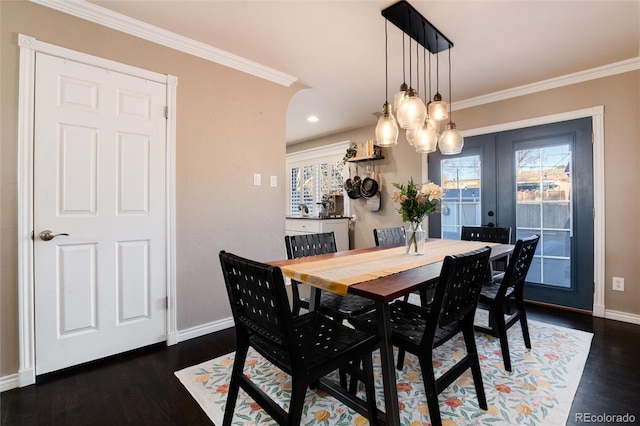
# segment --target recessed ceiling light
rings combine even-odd
[[[311,123],[314,123],[319,121],[319,118],[317,116],[313,115],[307,118],[307,121]]]

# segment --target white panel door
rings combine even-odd
[[[45,54],[38,53],[36,57],[35,132],[34,159],[34,205],[36,374],[41,374],[166,340],[165,205],[166,85]],[[39,235],[48,230],[59,235],[51,239]]]

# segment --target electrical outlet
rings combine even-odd
[[[613,290],[616,291],[624,291],[624,278],[618,277],[613,277]]]

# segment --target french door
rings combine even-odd
[[[586,310],[593,310],[593,165],[591,135],[591,118],[564,122],[466,138],[462,153],[455,156],[443,156],[438,153],[429,155],[429,179],[442,185],[445,190],[442,213],[430,218],[429,235],[433,237],[459,238],[461,225],[511,226],[513,241],[535,234],[540,235],[540,241],[525,286],[526,299]]]

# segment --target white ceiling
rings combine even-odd
[[[248,59],[293,76],[310,88],[299,92],[291,99],[287,119],[287,144],[371,124],[373,138],[375,122],[385,100],[384,21],[380,11],[396,2],[351,0],[333,1],[213,1],[186,1],[156,0],[110,1],[92,3]],[[460,101],[597,67],[640,56],[640,0],[612,1],[518,1],[415,1],[409,1],[419,12],[455,44],[451,51],[453,102]],[[402,32],[389,23],[389,100],[402,82]],[[439,55],[440,92],[448,102],[448,51]],[[413,47],[413,87],[416,80],[414,42]],[[318,123],[307,123],[308,115],[318,115]],[[435,87],[435,55],[432,60],[433,82]],[[425,91],[421,78],[421,96]]]

